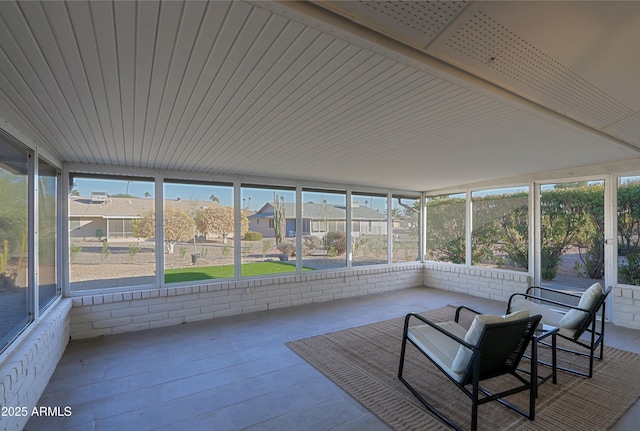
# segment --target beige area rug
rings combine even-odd
[[[404,317],[286,343],[290,348],[347,392],[392,428],[399,431],[416,430],[445,430],[450,429],[424,408],[397,378],[397,371]],[[587,379],[558,371],[558,384],[554,385],[549,381],[540,386],[535,421],[531,421],[494,402],[479,406],[479,430],[542,430],[546,431],[589,430],[608,430],[640,396],[640,355],[617,349],[605,347],[605,360],[596,362],[593,379]],[[404,375],[426,398],[465,429],[469,429],[471,406],[469,399],[412,346],[408,344]],[[450,306],[421,313],[434,321],[453,320],[455,307]],[[526,394],[516,394],[506,399],[528,410],[528,399]],[[545,375],[549,369],[540,366],[539,373]],[[549,350],[541,347],[538,351]]]

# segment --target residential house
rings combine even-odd
[[[328,232],[338,231],[345,232],[346,220],[346,205],[307,202],[302,204],[302,235],[311,235],[322,237]],[[352,235],[356,237],[363,235],[386,235],[387,229],[387,216],[374,209],[354,203],[352,207]],[[262,233],[263,237],[270,238],[275,237],[274,224],[274,208],[272,203],[265,203],[257,212],[249,216],[249,230]],[[295,203],[284,203],[287,237],[295,237],[296,231],[296,216]]]
[[[89,197],[70,196],[69,201],[69,234],[71,238],[90,240],[107,240],[108,242],[129,241],[136,238],[134,230],[134,221],[147,212],[154,211],[155,200],[147,198],[127,197],[112,197],[103,192],[95,192]],[[200,208],[220,206],[219,202],[178,199],[164,199],[165,208],[180,208],[195,215]]]

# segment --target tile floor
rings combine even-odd
[[[71,406],[72,416],[57,418],[31,418],[25,429],[29,431],[69,430],[80,431],[124,431],[169,430],[173,431],[278,430],[364,430],[368,431],[389,430],[379,420],[284,345],[288,341],[404,315],[410,311],[422,311],[440,307],[450,303],[470,305],[484,312],[504,312],[503,303],[427,288],[414,288],[370,296],[257,313],[140,332],[71,342],[39,403],[40,406]],[[640,332],[608,325],[606,344],[640,353]],[[637,430],[640,425],[640,402],[615,426],[614,431]]]

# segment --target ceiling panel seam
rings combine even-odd
[[[179,117],[172,126],[173,131],[168,142],[169,147],[167,151],[172,151],[168,161],[173,161],[173,167],[177,164],[176,156],[184,157],[184,146],[190,143],[184,139],[185,132],[191,127],[195,111],[201,104],[206,92],[198,90],[205,86],[209,86],[212,80],[209,76],[212,63],[215,58],[214,54],[219,45],[220,35],[227,22],[232,9],[232,4],[225,2],[210,2],[201,30],[198,34],[196,47],[199,47],[200,56],[196,56],[194,60],[203,59],[199,62],[189,62],[187,73],[196,76],[189,82],[193,82],[189,92],[183,91],[178,96],[179,100],[178,107]],[[216,28],[216,31],[209,31],[210,28]],[[219,7],[224,7],[223,11],[218,10]]]
[[[340,44],[338,53],[330,53],[325,49],[322,54],[327,53],[329,57],[325,61],[323,56],[317,55],[313,62],[319,61],[324,62],[320,68],[313,69],[311,76],[306,76],[299,74],[290,84],[288,89],[289,93],[286,100],[293,99],[295,94],[298,90],[302,91],[303,86],[313,81],[315,76],[320,76],[325,70],[329,68],[329,63],[335,62],[341,56],[347,59],[351,57],[361,49],[355,47],[351,47],[347,44]],[[315,89],[316,93],[321,93],[320,86],[328,77],[319,79],[321,80],[313,84],[310,89],[304,89],[304,93],[295,96],[295,101],[284,106],[284,111],[278,111],[274,109],[268,112],[267,116],[263,117],[263,122],[265,118],[269,125],[277,121],[280,127],[284,127],[283,121],[295,112],[298,106],[304,98],[313,97],[310,92]],[[304,71],[311,70],[309,67],[305,67]],[[247,140],[253,139],[252,136]],[[214,153],[211,157],[215,157]]]
[[[276,136],[281,135],[286,128],[288,124],[295,124],[298,129],[300,126],[300,119],[310,114],[321,101],[340,91],[342,80],[350,76],[357,75],[366,72],[366,67],[366,63],[373,57],[373,53],[362,50],[358,50],[353,55],[349,57],[347,63],[341,62],[338,68],[334,70],[324,78],[316,85],[312,86],[303,97],[290,104],[281,115],[286,116],[286,120],[282,120],[278,123],[280,131],[276,131]],[[312,107],[307,107],[304,101],[312,98],[315,102]]]
[[[135,114],[136,41],[137,37],[136,30],[137,15],[138,9],[135,2],[113,2],[113,8],[114,42],[117,56],[115,60],[117,65],[117,71],[119,86],[118,91],[122,128],[122,152],[125,165],[132,165],[134,161],[134,134],[135,126],[134,122]]]
[[[112,164],[117,164],[121,159],[120,154],[124,154],[121,137],[123,132],[119,99],[119,91],[120,87],[119,80],[115,31],[115,20],[113,8],[113,3],[99,2],[89,3],[95,47],[95,51],[101,75],[101,89],[104,93],[105,101],[107,109],[106,114],[110,128],[109,145],[107,145],[107,152]],[[113,146],[113,154],[108,150]]]
[[[310,44],[308,49],[303,52],[299,58],[302,59],[304,54],[304,62],[298,62],[297,70],[290,67],[287,69],[286,73],[281,76],[281,82],[285,85],[279,85],[278,91],[266,100],[264,105],[253,117],[258,117],[258,121],[252,125],[253,133],[248,136],[245,135],[251,131],[246,132],[238,139],[244,142],[250,141],[266,127],[273,122],[275,117],[281,112],[280,108],[288,101],[294,98],[303,97],[304,95],[295,96],[296,93],[302,91],[301,88],[324,68],[329,61],[337,54],[332,54],[328,51],[336,46],[336,42],[334,38],[318,33],[318,35],[312,44]],[[317,47],[316,42],[320,45],[320,50],[314,53],[309,52],[313,49]],[[342,42],[338,52],[342,52],[347,45]],[[283,91],[288,92],[283,95]],[[322,64],[315,63],[325,62]],[[307,75],[310,71],[311,75]]]
[[[152,141],[155,147],[155,158],[152,164],[156,167],[160,162],[160,158],[165,156],[165,151],[168,150],[166,135],[171,119],[174,115],[179,94],[189,84],[186,80],[189,65],[193,58],[198,35],[203,29],[202,25],[207,13],[210,13],[210,3],[187,2],[182,9],[176,39],[171,56],[170,66],[163,93],[163,101],[158,120],[155,127]],[[180,54],[188,51],[187,55]],[[193,25],[193,21],[197,22],[197,25]]]
[[[98,135],[104,145],[98,146],[97,151],[98,163],[114,164],[115,160],[110,153],[110,148],[113,141],[113,132],[102,70],[102,65],[99,57],[95,23],[90,4],[86,2],[66,3],[70,25],[75,38],[80,60],[88,87],[93,108],[97,115]]]
[[[330,87],[324,89],[322,96],[323,99],[318,101],[313,107],[303,112],[298,109],[299,116],[290,123],[295,123],[295,127],[298,131],[297,134],[307,134],[309,126],[308,122],[311,121],[312,123],[320,120],[318,115],[326,109],[324,105],[329,104],[334,112],[339,111],[339,106],[335,106],[336,96],[347,98],[353,90],[347,90],[343,85],[344,80],[342,79],[332,84]],[[373,71],[376,66],[385,60],[381,57],[368,57],[349,74],[365,72],[365,74]],[[295,132],[293,135],[289,134],[289,141],[298,141]],[[361,87],[367,85],[369,81],[359,80],[363,83],[357,85]],[[349,78],[348,85],[350,85],[358,80]],[[369,65],[370,61],[378,62],[377,64]],[[359,79],[366,75],[359,75]],[[284,125],[281,130],[285,129]]]
[[[66,8],[50,4],[22,3],[23,12],[26,16],[28,10],[39,12],[38,16],[33,16],[28,20],[36,22],[39,16],[41,22],[46,24],[34,26],[39,32],[49,31],[48,37],[41,37],[49,46],[40,46],[43,55],[47,57],[47,64],[60,92],[60,96],[63,101],[62,105],[67,107],[69,120],[74,122],[82,138],[79,143],[85,143],[97,142],[96,137],[90,124],[82,99],[77,90],[76,85],[71,76],[68,65],[62,53],[60,35],[57,29],[56,21],[51,15],[54,11],[58,11],[62,21],[69,24]],[[80,150],[85,157],[97,158],[90,150],[88,145],[80,145]],[[67,139],[72,142],[69,136],[65,136],[64,143],[56,141],[56,143],[64,147]],[[74,154],[79,155],[78,151],[74,149]]]
[[[225,87],[224,92],[226,97],[219,107],[218,111],[202,135],[196,142],[204,149],[208,150],[208,144],[217,147],[222,143],[211,138],[219,131],[224,128],[225,124],[251,92],[262,80],[267,72],[273,67],[273,63],[264,70],[266,59],[272,60],[271,49],[287,28],[287,24],[284,18],[270,14],[260,32],[256,36],[255,40],[247,54],[238,65],[238,69],[247,69],[241,76],[241,80],[233,86],[233,90],[228,91],[229,85]],[[210,151],[205,151],[201,156],[206,158]],[[234,73],[234,78],[240,74]],[[270,33],[269,37],[264,33]],[[195,157],[200,158],[200,154]]]
[[[167,82],[178,37],[179,25],[186,3],[174,2],[161,2],[159,11],[154,43],[153,57],[149,89],[147,109],[143,139],[141,145],[140,164],[145,162],[148,166],[154,152],[154,135],[159,119],[160,111],[165,94]]]
[[[247,42],[242,40],[241,35],[247,26],[254,10],[254,6],[239,2],[233,2],[231,10],[221,28],[222,35],[222,29],[231,27],[232,35],[224,38],[223,44],[216,43],[215,47],[224,49],[223,54],[219,60],[212,55],[218,66],[213,72],[213,76],[204,85],[208,88],[202,94],[187,128],[181,137],[182,145],[187,142],[190,147],[182,146],[182,150],[185,155],[185,161],[196,157],[192,151],[197,151],[195,146],[196,136],[202,126],[207,123],[209,114],[220,94],[222,81],[231,77],[233,68],[230,64],[238,55],[242,58],[244,54],[238,54],[238,45]],[[255,27],[249,30],[254,31]]]
[[[226,70],[217,86],[214,102],[210,105],[200,124],[191,139],[193,148],[189,157],[195,160],[202,160],[210,151],[216,150],[205,143],[207,133],[225,111],[226,107],[238,92],[251,74],[253,68],[260,59],[251,54],[256,42],[268,27],[271,16],[261,9],[258,13],[253,9],[237,40],[242,40],[243,45],[234,45],[234,49],[242,52],[234,56],[232,63],[227,61],[221,67]],[[220,143],[215,143],[216,148]],[[249,31],[248,35],[245,31]]]
[[[293,22],[289,21],[278,38],[279,39],[285,35],[287,31],[292,31],[295,36],[292,42],[285,44],[286,48],[281,50],[274,61],[268,67],[256,83],[256,76],[251,77],[254,82],[247,90],[242,100],[238,102],[233,110],[217,128],[206,139],[213,143],[236,142],[243,141],[235,137],[239,128],[243,128],[245,124],[249,124],[258,117],[256,111],[260,112],[265,105],[275,97],[266,94],[281,91],[288,83],[282,78],[284,73],[280,68],[280,63],[285,63],[288,54],[293,54],[298,60],[302,54],[301,52],[293,53],[293,46],[300,40],[304,33],[304,26],[294,27]],[[275,58],[269,47],[269,52],[265,52],[265,58]],[[291,35],[285,36],[290,39]],[[305,43],[305,47],[310,46]],[[309,43],[314,42],[310,39]]]

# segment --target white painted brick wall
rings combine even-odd
[[[423,286],[423,265],[415,263],[386,267],[362,268],[332,272],[308,273],[300,275],[216,283],[112,294],[91,295],[73,298],[70,331],[72,340],[115,334],[220,317],[287,307],[419,286]]]
[[[615,286],[612,291],[613,299],[613,310],[612,314],[613,322],[617,325],[636,329],[640,329],[640,287],[636,286]]]
[[[29,414],[36,405],[51,377],[65,349],[69,339],[71,300],[63,299],[45,313],[43,318],[36,327],[30,329],[26,336],[10,352],[0,365],[0,405],[10,407],[26,407]],[[0,430],[5,431],[18,431],[23,429],[30,417],[5,416],[0,418]]]
[[[432,262],[426,262],[424,276],[424,285],[430,287],[467,294],[499,301],[506,302],[513,293],[524,293],[531,284],[531,279],[528,274],[504,270],[484,268],[470,268],[451,264]]]
[[[424,286],[463,293],[504,302],[508,301],[510,295],[514,293],[524,293],[530,285],[531,281],[528,275],[512,271],[469,268],[451,264],[431,262],[425,263],[424,280]],[[612,321],[616,325],[640,330],[640,286],[615,286],[612,293],[613,301]]]

